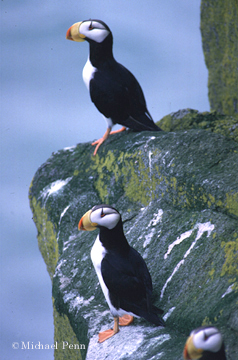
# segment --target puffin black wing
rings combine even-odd
[[[138,82],[132,73],[123,66],[115,61],[114,59],[110,59],[99,66],[90,82],[90,93],[91,99],[97,108],[106,118],[110,118],[115,125],[117,123],[137,131],[150,130],[157,131],[161,130],[154,122],[147,109],[145,98],[142,90]]]
[[[127,312],[131,312],[138,316],[142,317],[154,324],[164,326],[164,321],[157,316],[158,313],[163,313],[163,310],[157,308],[151,304],[152,286],[151,276],[143,259],[139,253],[131,247],[127,256],[118,254],[118,252],[111,251],[106,254],[102,261],[101,268],[103,279],[109,291],[109,295],[113,306],[117,309],[121,308]]]

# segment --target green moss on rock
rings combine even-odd
[[[226,207],[230,213],[231,213],[238,217],[238,193],[233,191],[230,191],[232,192],[226,194]]]
[[[85,352],[84,344],[80,344],[71,326],[67,316],[63,314],[61,316],[53,305],[54,317],[54,326],[55,330],[54,337],[54,342],[57,343],[57,348],[54,352],[54,360],[82,360],[81,350]],[[71,344],[71,349],[70,347]]]
[[[201,129],[223,135],[232,139],[238,142],[238,115],[229,116],[231,115],[220,115],[217,111],[209,112],[204,112],[202,113],[196,110],[190,109],[184,109],[167,115],[160,120],[157,124],[165,131],[174,131],[194,129]]]
[[[108,151],[104,157],[97,156],[92,158],[92,162],[91,169],[95,170],[98,174],[97,179],[95,182],[95,187],[102,201],[107,203],[110,199],[110,194],[112,190],[111,185],[111,179],[114,179],[115,184],[122,188],[125,195],[130,200],[138,201],[147,206],[151,199],[155,198],[155,188],[157,181],[154,175],[151,175],[148,167],[146,167],[141,155],[141,151],[132,153],[119,152],[117,160],[112,151]],[[151,152],[149,156],[154,156],[157,154]]]
[[[97,173],[95,184],[95,188],[97,191],[102,203],[110,203],[115,191],[119,189],[128,200],[138,202],[146,206],[153,200],[164,196],[165,191],[172,202],[173,206],[185,209],[204,208],[214,209],[227,212],[238,217],[238,193],[234,191],[224,194],[214,192],[210,193],[205,186],[197,183],[196,178],[196,172],[191,171],[190,175],[195,179],[190,183],[185,179],[181,179],[176,170],[178,165],[176,160],[170,163],[170,168],[175,170],[167,174],[163,170],[163,166],[161,166],[161,158],[163,153],[157,149],[151,149],[148,154],[142,154],[141,150],[133,152],[118,152],[117,156],[110,150],[103,156],[92,157],[92,164],[86,171],[93,171]],[[229,151],[238,159],[235,146],[234,150]],[[210,155],[203,150],[203,159]],[[210,152],[210,148],[206,151]]]
[[[45,262],[47,267],[47,270],[52,280],[55,270],[56,265],[59,257],[58,249],[58,245],[55,228],[53,223],[49,219],[48,213],[45,208],[41,206],[41,204],[37,201],[35,197],[33,197],[30,202],[33,215],[33,219],[37,228],[38,234],[37,233],[38,244],[40,251]]]
[[[234,236],[236,239],[221,243],[221,247],[224,249],[225,255],[226,260],[222,268],[221,276],[228,275],[230,278],[230,283],[232,283],[232,288],[236,291],[238,291],[238,240],[237,233],[235,233]]]
[[[237,0],[202,0],[201,5],[201,28],[203,48],[206,63],[209,73],[208,87],[209,91],[209,97],[211,109],[223,114],[234,115],[238,113],[238,72],[237,68],[238,50],[238,7]]]

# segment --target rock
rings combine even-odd
[[[202,0],[201,5],[201,29],[203,49],[205,60],[209,73],[209,79],[208,84],[210,105],[212,110],[215,110],[223,114],[234,115],[238,113],[238,73],[237,69],[238,47],[238,21],[237,0]]]
[[[148,132],[136,133],[129,131],[112,136],[100,147],[97,157],[92,156],[93,148],[89,142],[55,152],[37,171],[32,182],[29,195],[33,218],[37,228],[39,247],[52,280],[55,326],[55,340],[60,344],[64,341],[74,346],[61,351],[55,349],[55,359],[122,359],[167,360],[182,359],[183,346],[191,330],[203,324],[213,323],[220,329],[224,337],[229,360],[234,359],[237,353],[238,311],[237,307],[238,291],[238,180],[238,143],[222,134],[198,128],[173,132]],[[106,202],[116,207],[122,215],[125,233],[130,245],[136,248],[145,259],[152,277],[154,288],[153,299],[155,304],[164,310],[165,328],[155,326],[142,319],[136,319],[131,326],[122,328],[118,334],[101,344],[97,343],[97,333],[112,325],[113,320],[99,285],[90,257],[90,251],[98,232],[79,232],[76,227],[82,215],[94,205]]]
[[[224,135],[238,142],[238,119],[236,116],[224,115],[220,114],[215,111],[211,112],[204,112],[202,113],[196,110],[190,109],[183,109],[165,116],[165,117],[160,120],[159,125],[164,131],[173,131],[193,129],[203,129],[207,131],[216,133]]]

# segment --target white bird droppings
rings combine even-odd
[[[64,180],[58,180],[52,183],[46,187],[41,191],[40,195],[44,200],[46,204],[48,197],[54,193],[58,192],[61,188],[68,184],[68,182],[73,178],[71,177],[68,178]]]
[[[226,291],[221,297],[223,298],[227,295],[233,291],[233,287],[234,283],[228,287]]]
[[[197,229],[197,234],[195,239],[192,243],[189,248],[185,253],[182,260],[177,264],[172,273],[166,281],[161,291],[160,299],[161,298],[162,299],[166,288],[168,284],[172,279],[176,272],[179,270],[180,266],[184,264],[185,260],[190,253],[191,251],[194,247],[197,241],[200,239],[204,232],[207,232],[207,237],[209,237],[214,228],[214,225],[209,221],[210,222],[196,224],[192,230],[186,232],[176,239],[173,243],[169,245],[167,253],[163,256],[165,260],[174,247],[174,246],[179,244],[185,239],[189,237],[193,232],[193,231]]]

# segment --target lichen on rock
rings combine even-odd
[[[222,268],[221,276],[226,275],[230,276],[229,282],[233,284],[232,285],[229,290],[233,290],[238,291],[238,237],[237,233],[234,233],[233,236],[236,239],[226,242],[222,242],[220,247],[224,248],[225,256],[226,260]]]
[[[53,223],[49,220],[47,212],[36,199],[37,198],[33,197],[30,202],[33,215],[33,219],[37,228],[38,232],[37,236],[38,240],[39,249],[46,264],[48,273],[49,273],[51,280],[52,280],[55,270],[59,255],[58,252],[58,245],[55,228]]]
[[[201,5],[201,29],[203,49],[205,60],[209,73],[208,87],[209,91],[209,97],[211,109],[217,111],[222,114],[238,116],[238,73],[237,69],[238,47],[238,29],[237,25],[238,21],[237,0],[202,0]]]
[[[238,142],[238,115],[222,115],[216,111],[208,112],[200,112],[196,110],[192,109],[184,109],[167,115],[160,120],[159,125],[164,131],[175,131],[193,129],[202,129],[211,132],[217,133],[232,139]]]

